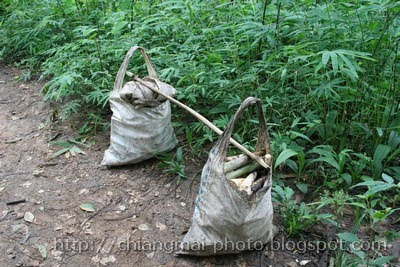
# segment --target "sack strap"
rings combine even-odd
[[[158,79],[158,77],[149,57],[143,47],[137,46],[132,46],[128,51],[120,67],[116,77],[113,90],[121,90],[123,85],[123,81],[125,76],[126,71],[132,55],[136,50],[140,51],[145,61],[147,68],[149,77],[156,79]]]
[[[259,127],[258,138],[255,149],[256,151],[265,150],[266,153],[269,154],[271,153],[270,148],[270,141],[264,114],[263,114],[261,102],[258,98],[248,97],[243,102],[238,109],[225,130],[222,135],[216,143],[213,148],[216,154],[216,157],[220,157],[222,161],[226,156],[230,139],[235,125],[237,121],[241,116],[244,110],[250,106],[256,104],[258,111]]]

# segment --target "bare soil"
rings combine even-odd
[[[194,201],[199,185],[199,174],[204,163],[189,159],[186,163],[187,167],[188,179],[177,186],[175,177],[164,173],[156,167],[159,162],[155,159],[139,164],[120,168],[104,169],[99,166],[104,152],[109,143],[109,133],[100,134],[94,137],[93,144],[88,148],[83,148],[85,155],[69,156],[62,155],[52,160],[51,155],[59,149],[50,143],[51,140],[66,140],[76,135],[76,126],[80,121],[70,120],[64,123],[50,120],[57,105],[43,101],[40,91],[43,84],[34,81],[25,83],[15,80],[22,72],[9,66],[0,65],[0,251],[0,266],[208,266],[300,266],[300,260],[310,261],[303,266],[326,266],[327,254],[304,254],[294,251],[251,251],[233,255],[214,257],[177,257],[172,253],[173,243],[181,240],[190,227]],[[91,203],[95,206],[96,212],[86,212],[79,208],[82,203]],[[156,241],[165,243],[164,250],[158,245],[154,250],[149,244]],[[6,202],[25,199],[26,202],[7,206]],[[30,212],[35,218],[29,223],[30,219]]]

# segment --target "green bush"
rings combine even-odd
[[[79,132],[86,135],[103,123],[101,118],[106,112],[108,92],[112,89],[114,77],[125,53],[130,46],[138,44],[147,48],[162,80],[172,84],[178,89],[178,98],[210,119],[219,127],[224,127],[242,100],[250,95],[260,98],[271,128],[272,146],[282,168],[292,168],[300,180],[307,173],[306,183],[336,188],[344,185],[348,187],[362,181],[363,174],[379,179],[384,172],[400,181],[399,155],[400,134],[399,69],[400,5],[399,1],[312,1],[308,0],[292,1],[210,1],[169,0],[165,1],[97,0],[9,0],[1,2],[0,57],[28,70],[25,79],[34,74],[47,81],[43,91],[45,99],[63,102],[61,116],[66,117],[77,112],[86,113],[89,120]],[[199,122],[189,119],[179,110],[174,110],[175,122],[179,133],[185,135],[189,146],[196,152],[200,152],[204,144],[214,139],[215,135]],[[248,115],[237,129],[234,137],[248,147],[253,146],[258,122]],[[133,72],[144,75],[144,65],[140,56],[135,56],[132,66]]]

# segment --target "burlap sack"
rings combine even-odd
[[[255,150],[270,153],[269,137],[264,116],[262,110],[260,100],[252,97],[246,99],[241,105],[226,129],[209,153],[209,157],[202,171],[200,187],[196,201],[192,221],[192,225],[182,242],[177,255],[186,254],[203,256],[221,254],[231,254],[255,248],[261,248],[273,238],[273,209],[271,199],[272,169],[268,170],[266,180],[262,188],[250,197],[244,192],[240,191],[226,179],[224,172],[224,160],[226,156],[229,142],[234,126],[244,109],[253,104],[257,104],[259,123],[258,139]]]
[[[147,67],[149,76],[144,78],[145,81],[158,87],[158,89],[169,95],[174,95],[176,91],[173,87],[158,80],[156,72],[147,54],[143,48],[135,46],[128,51],[116,77],[114,88],[109,97],[110,105],[113,114],[111,120],[111,128],[110,147],[106,150],[101,164],[107,166],[113,166],[137,163],[153,157],[158,153],[167,151],[172,149],[178,144],[175,136],[171,122],[171,111],[170,102],[156,94],[143,85],[134,81],[127,82],[122,88],[123,82],[131,56],[138,49],[144,57]]]

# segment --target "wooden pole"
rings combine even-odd
[[[170,96],[164,93],[154,86],[150,84],[145,83],[143,80],[135,76],[134,77],[132,73],[127,72],[127,75],[133,77],[134,80],[140,83],[156,93],[160,94],[160,95],[169,100],[173,103],[179,106],[187,111],[195,117],[202,122],[212,130],[216,132],[217,134],[222,135],[223,131],[221,130],[213,124],[207,119],[203,116],[191,108],[182,103]],[[230,143],[237,147],[240,150],[252,159],[254,160],[262,166],[267,169],[270,169],[270,166],[269,166],[258,156],[254,154],[248,150],[243,146],[232,138],[230,138]]]

